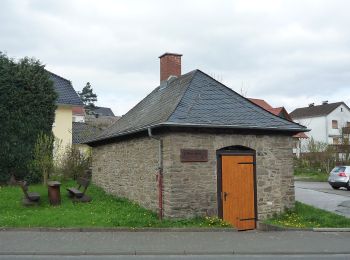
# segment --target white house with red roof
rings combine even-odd
[[[294,121],[301,124],[305,125],[309,129],[311,129],[311,131],[305,134],[317,141],[329,144],[340,144],[342,135],[342,130],[346,127],[350,127],[350,108],[343,102],[328,103],[328,101],[324,101],[321,105],[316,105],[313,103],[309,104],[309,106],[296,109],[290,114]]]

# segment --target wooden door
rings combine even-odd
[[[244,230],[255,229],[256,222],[255,209],[255,189],[254,180],[255,182],[254,173],[254,157],[251,155],[236,156],[222,155],[222,201],[223,219],[231,224],[239,230]]]

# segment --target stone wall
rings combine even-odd
[[[293,206],[294,202],[294,190],[292,156],[292,137],[282,136],[260,135],[262,136],[244,135],[172,132],[161,136],[163,140],[164,188],[163,199],[165,216],[178,218],[209,215],[217,215],[217,166],[216,151],[227,146],[242,145],[256,150],[257,154],[256,160],[258,219],[264,219]],[[154,211],[158,210],[158,194],[156,176],[158,161],[158,141],[145,137],[127,140],[93,148],[93,182],[107,191],[118,196],[126,197]],[[209,162],[181,163],[180,158],[180,149],[208,149]]]
[[[92,148],[92,181],[107,192],[120,197],[125,197],[140,204],[144,207],[156,211],[158,208],[158,193],[156,177],[158,169],[158,141],[145,137],[141,137],[126,141],[122,141]]]
[[[170,158],[164,162],[164,174],[170,183],[171,189],[165,202],[165,215],[171,217],[187,217],[201,215],[217,215],[217,166],[216,151],[224,147],[238,145],[245,146],[256,150],[257,197],[258,219],[264,219],[273,215],[273,213],[280,213],[286,208],[291,208],[294,204],[294,191],[292,155],[292,137],[263,135],[259,136],[251,135],[238,135],[222,134],[218,135],[199,133],[173,133],[164,137],[164,146],[170,147]],[[208,149],[209,162],[183,163],[180,160],[180,148]]]

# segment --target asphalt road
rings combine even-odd
[[[0,231],[0,255],[45,255],[97,255],[97,258],[107,255],[178,255],[242,255],[251,254],[255,255],[294,254],[350,254],[350,232],[315,232],[309,231],[269,232],[252,231],[240,232],[66,232]]]
[[[324,182],[309,182],[295,181],[295,192],[296,200],[312,206],[333,212],[337,214],[345,216],[350,218],[350,191],[342,188],[338,190],[334,190],[328,183]]]
[[[64,260],[93,260],[91,259],[108,260],[112,259],[121,260],[152,260],[150,259],[159,260],[165,259],[172,260],[214,260],[218,259],[227,260],[225,259],[244,260],[252,259],[261,260],[276,260],[280,259],[291,260],[299,260],[297,259],[310,260],[322,259],[348,260],[350,256],[348,255],[335,255],[329,254],[331,255],[229,255],[204,255],[182,256],[167,255],[159,256],[152,255],[146,256],[116,256],[112,255],[106,256],[89,256],[85,255],[81,256],[54,256],[50,255],[40,256],[0,256],[0,260],[26,260],[31,259]]]
[[[331,194],[339,195],[341,196],[350,197],[350,191],[349,191],[345,188],[340,188],[339,190],[335,190],[326,182],[309,182],[299,181],[295,181],[295,186],[299,188],[304,188],[317,191],[326,193]]]

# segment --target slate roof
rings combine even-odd
[[[83,104],[80,98],[74,89],[70,81],[64,78],[53,73],[48,71],[50,75],[50,79],[52,80],[54,84],[53,83],[54,88],[58,95],[58,97],[56,103],[59,104],[77,106],[83,106]]]
[[[263,130],[287,131],[294,133],[308,130],[305,127],[276,116],[253,103],[211,77],[199,70],[195,70],[172,80],[168,81],[166,87],[162,85],[155,89],[132,109],[114,124],[89,142],[90,143],[145,130],[150,127],[171,126],[221,128],[252,129]]]
[[[112,108],[104,107],[96,107],[92,109],[89,110],[92,111],[94,113],[99,115],[100,116],[113,116],[113,117],[115,116],[112,110],[110,109]]]
[[[97,127],[85,123],[79,122],[73,122],[72,125],[72,143],[75,144],[81,144],[83,143],[92,137],[95,136],[101,132],[101,129]]]
[[[293,118],[304,118],[322,116],[327,115],[341,105],[345,106],[350,110],[348,106],[343,102],[335,102],[337,103],[332,103],[319,105],[315,106],[309,107],[298,108],[291,112],[290,115]]]

